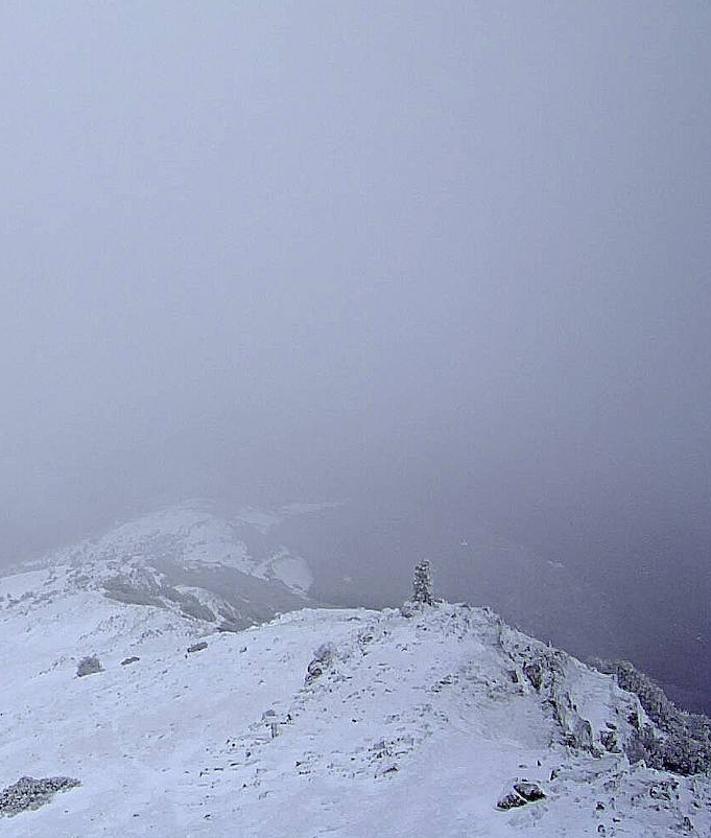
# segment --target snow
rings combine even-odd
[[[291,589],[305,593],[312,587],[314,580],[313,575],[307,563],[303,558],[291,555],[288,550],[282,549],[265,562],[254,569],[253,574],[261,578],[271,578],[278,579]]]
[[[4,577],[0,577],[0,597],[8,597],[17,598],[27,593],[40,588],[47,580],[49,574],[46,569],[16,573]]]
[[[710,834],[709,783],[702,778],[672,778],[680,785],[667,802],[649,793],[672,775],[630,766],[623,755],[575,751],[562,744],[560,728],[544,698],[528,683],[511,678],[521,655],[542,653],[547,647],[506,626],[489,610],[442,604],[407,619],[397,611],[303,609],[238,633],[223,633],[160,608],[110,601],[94,590],[68,591],[28,608],[18,605],[0,610],[0,788],[14,783],[21,775],[76,777],[82,783],[37,810],[0,820],[0,833],[19,838],[102,836],[313,838],[428,837],[581,836],[603,834],[634,837],[675,835],[686,817],[692,818],[698,835]],[[578,710],[598,731],[631,700],[612,680],[563,655],[562,676]],[[502,790],[521,777],[541,783],[546,799],[506,813],[495,808]],[[325,671],[305,686],[306,667],[323,644],[331,644],[334,654],[322,655]],[[76,662],[86,654],[97,654],[105,671],[77,679]],[[187,648],[200,639],[208,646],[189,655]],[[119,662],[133,654],[141,659],[128,667]]]
[[[304,505],[275,512],[246,508],[237,510],[228,518],[217,515],[210,502],[193,500],[119,524],[97,539],[87,540],[47,556],[47,561],[54,566],[80,566],[85,569],[91,566],[104,577],[133,563],[167,561],[176,562],[184,566],[227,567],[258,578],[282,581],[288,587],[301,594],[305,594],[313,583],[312,575],[305,558],[292,554],[284,545],[276,544],[261,547],[263,555],[253,555],[246,543],[255,533],[263,537],[286,517],[316,511],[326,505]]]

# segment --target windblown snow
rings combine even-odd
[[[175,521],[157,530],[153,520],[112,535],[110,550],[104,543],[0,581],[0,790],[23,778],[76,778],[42,805],[0,819],[0,834],[20,838],[95,836],[340,838],[458,838],[518,836],[658,836],[711,834],[711,786],[706,776],[682,777],[628,762],[624,747],[647,721],[636,697],[620,689],[614,680],[504,624],[490,609],[448,604],[381,611],[309,608],[285,582],[271,580],[265,564],[252,563],[253,579],[285,589],[295,610],[270,617],[270,622],[225,632],[214,619],[186,614],[162,593],[151,603],[106,596],[112,561],[128,567],[145,559],[145,544],[163,544]],[[193,524],[174,544],[190,544],[182,556],[246,573],[248,559],[230,546],[232,535],[210,521]],[[515,786],[542,790],[543,798],[504,809],[497,805]],[[94,654],[101,670],[77,677],[78,661]],[[207,608],[218,608],[218,595],[197,586]],[[250,590],[251,595],[275,595],[268,587]]]

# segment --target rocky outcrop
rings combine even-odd
[[[636,697],[613,686],[611,681],[600,683],[600,695],[607,694],[609,702],[609,718],[595,716],[595,723],[587,715],[585,696],[578,693],[584,667],[565,652],[548,647],[536,640],[521,644],[518,634],[502,624],[498,641],[516,668],[510,674],[512,682],[524,690],[534,690],[544,701],[558,725],[562,743],[573,749],[600,755],[606,752],[618,753],[622,750],[628,751],[637,740],[645,718],[644,711]]]

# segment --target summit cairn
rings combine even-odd
[[[413,584],[413,602],[420,605],[433,605],[431,570],[429,561],[425,559],[421,561],[415,566]]]

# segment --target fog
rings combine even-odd
[[[612,607],[615,631],[645,664],[674,659],[681,682],[710,651],[711,443],[711,92],[711,7],[701,2],[296,3],[4,3],[0,16],[2,111],[2,279],[0,285],[1,485],[0,563],[35,554],[152,506],[196,495],[255,505],[328,500],[345,502],[328,549],[368,568],[368,579],[393,595],[414,552],[432,555],[439,586],[451,596],[476,592],[478,570],[456,549],[472,527],[483,526],[571,570]]]

